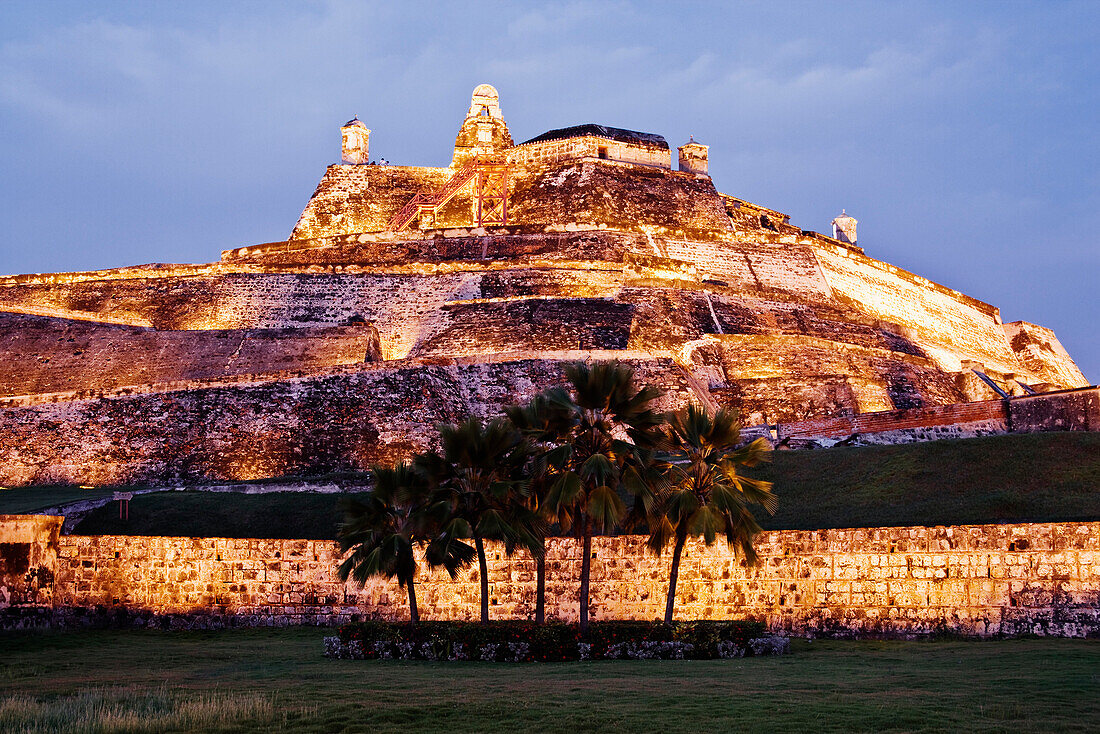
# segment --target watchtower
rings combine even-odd
[[[346,164],[360,165],[369,163],[369,136],[371,131],[356,116],[341,127],[342,138],[342,162]]]
[[[680,171],[709,175],[708,166],[709,146],[698,143],[691,137],[688,143],[678,147],[679,159],[678,165]]]
[[[473,158],[480,156],[493,155],[513,146],[513,141],[510,135],[499,104],[499,96],[497,90],[489,84],[480,84],[473,90],[469,110],[457,136],[451,166],[457,169]]]
[[[842,210],[842,214],[832,221],[833,237],[839,241],[855,245],[857,241],[857,220],[846,214],[846,210]]]

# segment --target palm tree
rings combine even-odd
[[[572,388],[572,395],[561,389],[546,391],[546,399],[566,415],[559,444],[545,455],[554,476],[546,497],[546,511],[553,515],[564,532],[573,531],[582,538],[582,562],[579,594],[581,631],[588,628],[592,536],[594,532],[612,533],[625,513],[626,507],[618,493],[620,487],[643,492],[644,479],[638,467],[644,451],[656,444],[662,419],[651,407],[652,401],[662,393],[654,387],[637,387],[632,367],[615,362],[598,362],[593,364],[573,363],[564,370]]]
[[[422,476],[408,464],[399,464],[392,468],[376,467],[372,470],[376,481],[374,489],[362,501],[347,498],[341,503],[346,514],[338,535],[341,552],[351,552],[338,568],[339,579],[346,581],[350,576],[362,587],[373,575],[396,579],[408,594],[411,620],[415,625],[419,620],[414,581],[417,569],[415,546],[429,544],[429,565],[444,567],[452,577],[473,558],[460,547],[446,547],[438,543],[435,524],[427,511],[428,487]]]
[[[571,412],[560,409],[560,401],[556,402],[546,393],[539,393],[524,405],[506,406],[504,410],[513,426],[528,438],[528,454],[525,472],[527,479],[527,506],[531,513],[529,531],[544,543],[548,528],[547,498],[554,478],[553,470],[547,459],[549,453],[563,442],[568,434]],[[536,595],[535,624],[544,624],[545,617],[546,554],[542,552],[535,555],[536,571]]]
[[[488,570],[484,540],[502,541],[509,556],[518,547],[524,547],[536,554],[542,554],[542,539],[530,531],[530,510],[525,507],[524,500],[526,492],[521,475],[526,456],[526,446],[523,437],[503,419],[497,419],[483,424],[474,417],[463,423],[440,426],[441,451],[424,454],[416,459],[416,469],[430,484],[429,514],[440,523],[440,532],[430,551],[453,554],[463,554],[471,551],[463,539],[472,538],[479,564],[481,600],[481,622],[487,622],[489,617]]]
[[[674,546],[664,622],[672,623],[676,588],[682,551],[688,537],[702,537],[708,547],[722,534],[730,548],[740,552],[750,564],[757,562],[752,540],[761,529],[751,512],[750,505],[759,505],[772,515],[778,503],[769,483],[739,474],[739,467],[752,467],[769,458],[770,446],[762,437],[738,449],[740,427],[735,413],[720,408],[712,417],[703,409],[693,404],[671,416],[669,421],[670,449],[667,456],[668,480],[656,498],[656,506],[649,519],[650,529],[649,547],[658,553],[673,539]]]

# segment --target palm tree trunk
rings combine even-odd
[[[413,625],[419,623],[419,615],[417,605],[414,583],[413,579],[409,578],[406,584],[408,595],[410,610],[410,620]]]
[[[668,593],[666,603],[665,620],[665,624],[671,624],[673,619],[673,615],[675,596],[682,551],[686,540],[686,533],[679,533],[678,531],[676,538],[672,560]]]
[[[582,562],[580,584],[580,611],[579,624],[582,635],[587,632],[589,621],[589,597],[591,562],[592,531],[587,518],[584,518],[583,526]]]
[[[540,625],[545,622],[545,597],[546,565],[545,552],[536,558],[536,599],[535,622]]]
[[[482,539],[475,535],[474,539],[479,561],[481,600],[481,622],[486,624],[489,620],[488,576],[487,562]]]

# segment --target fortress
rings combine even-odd
[[[740,410],[748,434],[792,447],[899,442],[1019,431],[1100,429],[1100,398],[1049,329],[1025,322],[1003,323],[997,308],[868,256],[858,243],[856,219],[842,213],[829,236],[793,226],[786,215],[717,191],[708,173],[708,147],[691,140],[673,152],[662,136],[590,124],[554,130],[515,145],[492,86],[476,88],[446,168],[372,163],[367,125],[355,118],[342,127],[342,163],[330,165],[287,240],[227,251],[212,265],[162,265],[0,278],[0,485],[63,484],[106,485],[209,483],[366,469],[428,447],[438,422],[488,416],[561,380],[565,361],[616,358],[633,364],[644,380],[666,389],[664,408],[695,402]],[[944,629],[977,635],[1028,633],[1079,636],[1100,632],[1100,522],[767,532],[757,538],[762,564],[748,568],[722,546],[687,545],[677,608],[687,618],[757,617],[788,633],[919,635]],[[403,596],[393,583],[379,580],[362,590],[335,577],[338,548],[332,541],[65,535],[58,517],[0,516],[0,625],[95,619],[101,613],[129,615],[129,623],[330,624],[365,614],[404,615]],[[641,536],[597,537],[593,555],[594,617],[659,617],[669,558],[646,556]],[[530,615],[534,596],[534,563],[489,549],[493,617]],[[472,618],[479,602],[475,570],[453,579],[431,574],[417,586],[427,618]],[[550,614],[575,618],[576,542],[553,537],[547,547]]]
[[[149,265],[88,272],[11,276],[0,279],[0,482],[7,486],[57,482],[100,485],[187,480],[237,480],[365,468],[424,447],[435,423],[491,413],[560,379],[564,360],[616,358],[629,361],[649,380],[666,389],[668,407],[692,401],[738,409],[751,432],[798,445],[852,438],[888,441],[1045,428],[1086,428],[1100,426],[1100,401],[1051,330],[1025,322],[1003,323],[997,308],[868,256],[857,242],[855,218],[838,216],[830,236],[798,228],[782,213],[718,192],[708,174],[708,147],[691,140],[673,152],[662,136],[590,124],[554,130],[515,145],[492,86],[476,88],[446,168],[372,164],[367,125],[355,118],[342,128],[343,162],[329,166],[287,240],[224,251],[219,262],[203,265]]]

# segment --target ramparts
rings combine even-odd
[[[792,634],[913,636],[945,631],[978,636],[1035,634],[1074,637],[1100,634],[1100,523],[1029,524],[766,532],[757,537],[760,565],[747,567],[721,544],[708,548],[691,541],[685,549],[678,588],[678,619],[761,619],[775,630]],[[4,572],[0,608],[9,625],[40,618],[72,624],[121,616],[139,622],[250,626],[336,623],[364,616],[407,617],[406,595],[393,583],[377,579],[361,590],[336,578],[339,550],[332,541],[98,536],[56,536],[62,519],[0,517],[0,559]],[[592,614],[594,618],[656,619],[663,613],[670,554],[657,557],[646,552],[644,536],[595,538],[592,565]],[[491,617],[530,618],[534,605],[534,562],[528,557],[505,558],[497,545],[488,547]],[[416,595],[425,619],[476,619],[479,601],[476,569],[451,580],[444,574],[421,574]],[[547,612],[552,618],[576,619],[577,541],[559,537],[548,544]]]
[[[377,330],[366,322],[345,326],[285,329],[206,330],[172,331],[99,324],[89,322],[0,313],[0,330],[4,335],[4,363],[0,370],[0,396],[27,395],[78,390],[108,390],[120,387],[278,371],[291,368],[309,371],[335,365],[352,364],[381,359]]]
[[[942,417],[967,418],[968,404],[1024,393],[1086,387],[1088,383],[1050,330],[1021,322],[1002,324],[997,308],[869,256],[859,247],[796,227],[779,211],[719,193],[705,171],[704,147],[695,146],[690,171],[671,171],[670,148],[661,136],[593,125],[559,129],[515,147],[490,86],[474,94],[449,166],[330,165],[287,241],[226,250],[220,262],[203,265],[148,265],[88,272],[0,277],[0,481],[7,483],[223,480],[362,467],[424,447],[432,422],[488,413],[560,380],[562,359],[630,358],[657,386],[673,386],[672,406],[692,401],[739,410],[745,423],[773,426],[822,421],[828,439],[844,431],[893,441],[1015,430],[1013,413],[947,425]],[[1019,424],[1096,430],[1088,401],[1062,404],[1018,402]],[[394,216],[419,193],[433,205],[396,233]],[[459,169],[447,196],[435,197]],[[477,202],[496,202],[484,218]],[[363,161],[358,147],[344,159]]]
[[[0,411],[0,483],[9,486],[38,483],[129,484],[185,479],[240,480],[352,470],[365,471],[376,463],[396,461],[433,444],[437,423],[500,415],[500,406],[528,398],[543,387],[564,382],[562,368],[565,361],[591,356],[593,352],[562,352],[549,359],[530,359],[514,356],[485,361],[445,359],[339,367],[308,376],[253,376],[225,382],[182,383],[155,391],[120,390],[97,397],[43,403],[33,398],[9,401],[10,406]],[[593,354],[606,358],[617,357],[636,366],[643,380],[669,390],[661,405],[671,409],[697,396],[689,376],[669,359],[619,351]]]

